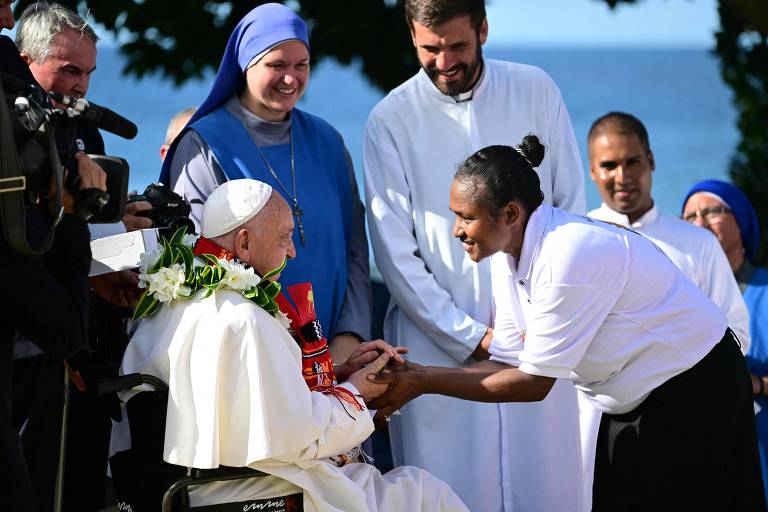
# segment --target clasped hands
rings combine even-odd
[[[408,353],[406,347],[393,347],[382,340],[376,340],[362,343],[355,349],[346,362],[336,367],[336,375],[339,382],[348,382],[353,384],[371,409],[378,409],[376,418],[387,418],[403,405],[419,395],[414,377],[423,369],[420,365],[403,360],[402,354]]]

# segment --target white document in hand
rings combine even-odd
[[[129,232],[97,239],[91,242],[92,260],[89,276],[93,276],[120,270],[137,268],[140,264],[140,255],[154,250],[158,245],[158,237],[157,230],[153,228]]]

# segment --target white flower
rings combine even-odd
[[[199,238],[199,235],[191,234],[184,234],[183,238],[181,243],[186,246],[193,249],[196,243]]]
[[[169,267],[162,267],[156,273],[144,275],[144,279],[148,282],[148,292],[154,296],[154,298],[161,302],[168,302],[179,297],[188,297],[191,293],[191,289],[184,285],[185,279],[185,272],[182,264],[177,263]]]
[[[177,295],[177,297],[184,298],[188,298],[192,295],[193,291],[190,287],[185,285],[181,285],[178,290]]]
[[[162,246],[150,252],[141,253],[140,258],[140,272],[144,274],[157,263],[163,254],[163,248]]]
[[[258,285],[261,279],[259,276],[257,276],[252,268],[245,268],[242,264],[223,259],[219,259],[219,264],[225,271],[225,275],[221,282],[222,285],[236,291],[246,291]]]
[[[288,317],[282,310],[278,310],[276,315],[275,316],[275,317],[281,324],[286,330],[290,329],[291,323],[290,319]]]

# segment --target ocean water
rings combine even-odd
[[[648,128],[657,166],[654,176],[653,196],[662,211],[677,214],[685,192],[696,181],[708,178],[727,178],[727,166],[738,139],[735,112],[731,104],[731,93],[721,80],[716,58],[707,50],[559,49],[486,48],[486,56],[536,65],[548,72],[559,86],[568,108],[582,155],[588,205],[591,209],[599,205],[599,197],[588,175],[586,135],[592,120],[611,110],[626,111],[638,116]],[[160,167],[159,148],[163,141],[168,121],[179,110],[200,104],[207,95],[211,78],[190,82],[179,88],[155,76],[139,80],[122,76],[120,71],[124,63],[116,49],[101,48],[98,55],[98,67],[92,78],[88,98],[129,118],[139,126],[139,135],[130,142],[106,133],[107,153],[126,158],[131,166],[130,188],[142,191],[147,184],[157,179]],[[313,67],[311,82],[299,106],[331,122],[343,136],[355,163],[358,180],[362,185],[361,146],[362,130],[370,110],[385,93],[371,86],[355,65],[346,66],[327,60]]]

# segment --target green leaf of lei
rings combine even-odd
[[[156,307],[159,302],[153,296],[148,293],[148,290],[145,290],[141,297],[132,317],[132,320],[135,321],[142,317],[150,315],[156,308]]]
[[[202,298],[207,298],[219,287],[226,273],[215,256],[210,254],[205,254],[196,256],[206,265],[194,267],[195,256],[192,250],[182,243],[187,229],[183,227],[176,231],[171,238],[162,240],[163,252],[160,258],[147,272],[151,274],[156,273],[161,267],[169,267],[179,262],[183,263],[185,274],[185,285],[191,289],[191,294],[187,297],[179,297],[180,300],[187,300],[195,295],[199,290],[204,290]],[[245,291],[241,294],[274,316],[280,315],[279,308],[274,300],[281,290],[281,284],[269,279],[283,271],[288,259],[284,259],[280,266],[265,274],[257,286]],[[150,315],[157,310],[160,303],[146,290],[140,299],[132,317],[134,321]]]

